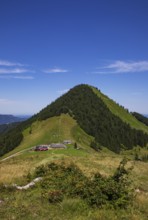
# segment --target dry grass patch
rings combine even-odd
[[[136,187],[141,188],[143,190],[148,192],[148,163],[143,162],[139,161],[134,161],[130,163],[134,164],[133,165],[132,178]]]
[[[98,172],[100,172],[100,174],[107,176],[112,175],[116,169],[119,165],[122,158],[118,157],[115,158],[107,156],[97,156],[90,155],[88,156],[82,160],[81,158],[77,159],[76,157],[76,162],[85,173],[89,175],[90,174]]]
[[[30,164],[28,161],[23,161],[18,163],[14,162],[14,160],[10,159],[12,160],[8,162],[4,162],[0,164],[0,171],[1,175],[0,176],[0,183],[10,184],[11,183],[15,183],[16,179],[21,178],[25,175],[27,175],[27,174],[30,170],[32,162],[30,160]]]
[[[139,193],[138,193],[135,199],[135,201],[134,205],[136,210],[140,211],[143,216],[141,216],[141,220],[142,219],[146,220],[148,216],[148,207],[147,209],[148,205],[148,194],[146,193],[141,192]]]
[[[61,158],[65,159],[66,157],[65,155],[59,154],[50,153],[50,151],[46,152],[25,152],[20,155],[18,155],[15,157],[10,158],[5,161],[1,161],[0,164],[0,183],[9,184],[23,181],[23,177],[27,175],[29,172],[33,172],[36,167],[40,165],[49,163],[52,161],[57,161],[63,159]]]

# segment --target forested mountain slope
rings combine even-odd
[[[102,93],[101,91],[96,88],[91,86],[91,87],[95,93],[96,93],[98,97],[102,99],[102,100],[107,106],[113,114],[117,116],[122,120],[127,123],[131,125],[130,126],[139,130],[139,129],[144,131],[148,133],[148,129],[143,122],[143,121],[138,120],[138,118],[136,117],[132,117],[134,116],[130,113],[129,113],[128,109],[125,108],[114,101],[107,96]]]
[[[38,120],[43,120],[47,118],[52,117],[55,115],[59,115],[62,113],[68,113],[76,119],[81,128],[91,135],[95,137],[96,141],[102,145],[107,147],[115,152],[119,152],[122,146],[124,145],[124,148],[129,149],[136,145],[145,146],[148,140],[148,135],[143,133],[142,131],[131,128],[130,124],[125,123],[119,117],[112,113],[104,101],[96,94],[92,88],[87,85],[78,85],[72,89],[66,94],[61,97],[51,104],[44,109],[36,116]],[[131,119],[134,116],[130,115]],[[138,126],[138,120],[137,123]]]
[[[115,152],[120,152],[121,149],[130,149],[137,145],[144,147],[148,142],[148,130],[146,126],[139,122],[130,114],[125,110],[120,107],[111,100],[99,92],[96,88],[86,85],[82,84],[75,87],[52,103],[28,120],[24,122],[11,132],[11,130],[8,134],[1,137],[0,144],[2,150],[1,151],[1,155],[7,151],[11,150],[19,144],[23,137],[22,133],[24,129],[30,126],[33,122],[45,120],[52,117],[61,115],[63,113],[68,114],[75,119],[81,128],[88,134],[94,137],[96,143],[102,146],[104,146]]]
[[[15,123],[5,124],[0,125],[0,134],[5,133],[6,133],[10,130],[15,128],[16,126],[17,128],[17,124],[18,126],[20,122],[13,122]]]

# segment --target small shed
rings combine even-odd
[[[50,148],[55,149],[66,149],[66,146],[64,144],[60,143],[52,143],[51,145],[50,143]]]

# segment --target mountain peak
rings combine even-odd
[[[12,135],[8,134],[15,140],[10,142],[12,143],[16,143],[23,138],[22,133],[24,129],[31,127],[32,123],[38,121],[42,121],[63,114],[67,114],[75,120],[82,130],[93,138],[97,146],[104,146],[117,153],[121,151],[121,149],[130,149],[138,145],[143,147],[147,145],[148,139],[148,127],[140,122],[125,109],[118,104],[102,93],[96,88],[92,86],[85,84],[80,84],[71,89],[66,93],[57,99],[45,108],[25,122],[16,128],[18,129],[15,136],[13,131]],[[4,141],[8,138],[4,138],[1,143],[6,149],[7,143]],[[12,144],[12,148],[16,147],[16,144]],[[60,130],[60,124],[58,124],[59,128]]]

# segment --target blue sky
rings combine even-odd
[[[147,24],[148,18],[148,0],[0,0],[0,114],[35,114],[65,92],[74,86],[83,83],[89,84],[99,88],[104,93],[117,102],[132,111],[136,111],[144,114],[148,114],[148,28]]]

